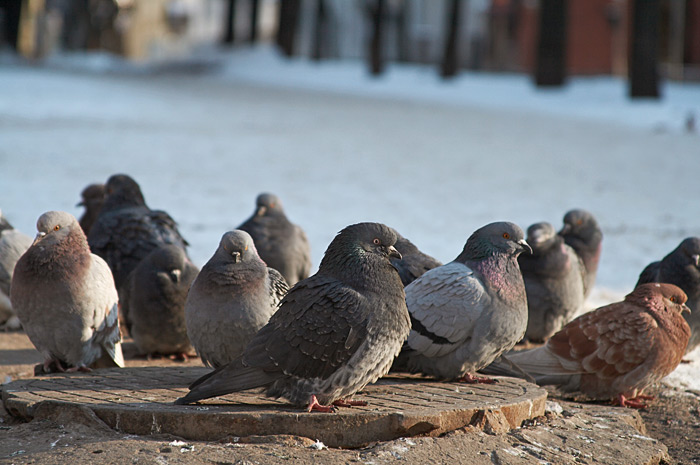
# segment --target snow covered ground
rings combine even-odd
[[[573,207],[589,209],[598,217],[605,235],[597,285],[589,305],[596,306],[620,299],[633,288],[642,267],[670,252],[685,236],[700,235],[700,134],[684,130],[689,114],[700,120],[700,84],[665,84],[661,101],[629,102],[624,81],[605,77],[572,79],[563,90],[536,90],[526,76],[464,73],[448,83],[437,78],[435,69],[416,66],[390,66],[386,75],[372,79],[361,62],[314,62],[280,59],[267,47],[230,53],[208,52],[198,63],[208,72],[176,72],[171,68],[134,67],[104,56],[56,57],[44,65],[28,66],[3,58],[0,75],[0,208],[13,224],[31,236],[37,216],[46,210],[59,209],[81,215],[76,205],[82,187],[117,172],[129,173],[140,183],[150,206],[168,211],[180,224],[195,263],[202,266],[213,252],[222,233],[238,225],[252,213],[256,194],[267,189],[280,195],[290,218],[307,229],[316,266],[335,232],[358,221],[381,221],[394,227],[424,250],[444,262],[455,258],[471,231],[491,221],[510,220],[523,226],[546,219],[560,228],[562,215]],[[693,353],[694,363],[679,368],[674,382],[699,387],[700,352]]]

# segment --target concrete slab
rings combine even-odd
[[[189,383],[209,370],[202,367],[133,367],[122,369],[96,370],[90,373],[63,374],[15,381],[2,386],[2,399],[7,410],[14,416],[31,420],[40,407],[43,417],[59,415],[64,408],[87,407],[101,420],[114,430],[141,435],[168,433],[192,440],[217,440],[227,436],[239,436],[289,434],[317,439],[332,447],[357,447],[374,442],[412,436],[436,436],[470,425],[488,432],[504,432],[520,426],[523,421],[543,415],[547,391],[537,386],[517,379],[503,378],[496,385],[466,385],[462,383],[443,383],[411,376],[392,376],[366,388],[357,398],[369,402],[367,407],[343,408],[333,414],[305,413],[285,402],[266,398],[258,391],[249,391],[207,400],[198,405],[176,406],[171,403],[186,392]]]

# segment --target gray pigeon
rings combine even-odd
[[[16,262],[32,244],[32,239],[28,236],[17,230],[10,224],[0,210],[0,323],[3,323],[2,329],[11,330],[16,330],[22,328],[20,323],[12,308],[11,302],[9,296],[12,277]]]
[[[79,221],[81,227],[87,236],[96,219],[103,204],[105,196],[105,184],[95,184],[91,184],[84,188],[81,195],[82,200],[75,206],[81,206],[85,207],[85,210]]]
[[[91,253],[84,234],[78,222],[70,213],[51,211],[40,216],[37,222],[38,234],[33,244],[17,263],[11,286],[11,302],[29,338],[44,358],[44,371],[84,370],[94,364],[123,367],[120,330],[118,323],[118,296],[109,267],[101,258]]]
[[[192,353],[193,349],[188,337],[185,319],[185,303],[189,289],[199,270],[187,257],[183,249],[170,243],[155,249],[144,258],[129,276],[123,295],[128,302],[128,313],[123,316],[136,346],[141,354],[152,355],[172,355],[186,360],[188,354]]]
[[[596,220],[591,213],[580,209],[574,209],[566,213],[563,220],[564,225],[559,233],[564,239],[565,243],[574,249],[583,262],[586,270],[586,276],[584,286],[584,294],[587,298],[595,283],[596,275],[602,248],[602,244],[603,234]]]
[[[257,196],[255,213],[247,220],[237,228],[250,234],[254,241],[260,257],[268,266],[280,272],[290,286],[309,276],[311,265],[311,259],[310,246],[306,235],[302,228],[292,223],[288,220],[278,197],[268,193],[263,193]]]
[[[403,237],[395,230],[397,236],[397,240],[395,247],[402,257],[401,259],[396,258],[392,258],[391,262],[398,271],[404,286],[409,284],[428,270],[435,268],[443,264],[430,256],[423,253],[409,240]]]
[[[682,241],[679,246],[660,261],[649,264],[642,272],[636,285],[653,282],[673,284],[681,288],[688,296],[687,305],[692,312],[684,316],[691,330],[691,335],[686,351],[688,353],[700,344],[700,237],[689,237]]]
[[[520,227],[507,221],[489,224],[475,231],[467,241],[461,254],[452,262],[428,271],[406,287],[406,301],[411,317],[412,327],[407,341],[393,368],[398,371],[408,371],[450,380],[460,379],[465,382],[494,382],[487,378],[477,378],[473,374],[513,347],[524,336],[527,324],[527,303],[525,289],[516,257],[525,250],[532,252]]]
[[[307,410],[333,411],[329,404],[342,405],[360,404],[344,400],[387,373],[408,334],[410,325],[403,286],[397,272],[390,263],[391,257],[400,257],[394,246],[396,235],[389,227],[376,223],[361,223],[346,227],[331,242],[316,274],[298,283],[284,298],[279,309],[248,345],[242,357],[197,380],[190,387],[192,391],[175,403],[183,404],[242,390],[265,386],[269,397],[283,397],[299,406],[308,405]]]
[[[518,258],[526,289],[528,305],[528,323],[525,337],[532,342],[542,342],[550,337],[573,318],[582,308],[584,301],[584,280],[586,276],[583,262],[572,248],[564,243],[564,239],[556,233],[555,229],[550,223],[542,222],[529,226],[526,239],[533,251],[533,255],[522,255]]]
[[[224,234],[215,253],[204,266],[192,285],[185,306],[187,329],[190,339],[205,365],[217,368],[223,366],[241,356],[246,346],[257,332],[267,323],[289,288],[281,274],[273,268],[268,268],[258,255],[252,239],[248,233],[237,229]]]
[[[181,236],[173,219],[165,211],[151,210],[146,204],[139,185],[128,175],[118,174],[110,177],[106,184],[106,197],[98,216],[88,236],[88,241],[92,252],[103,258],[111,268],[118,291],[124,285],[130,272],[153,250],[164,244],[173,244],[184,249],[188,244]]]

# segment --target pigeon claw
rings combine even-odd
[[[307,407],[307,412],[311,412],[314,410],[325,413],[333,413],[338,409],[334,405],[326,406],[320,404],[317,399],[315,395],[311,395],[309,403]]]
[[[497,384],[499,380],[495,379],[486,377],[479,377],[475,376],[470,373],[466,373],[463,377],[457,379],[457,381],[469,384]]]
[[[623,394],[619,394],[617,400],[620,406],[639,409],[643,409],[647,407],[647,405],[645,401],[654,399],[654,396],[640,395],[633,398],[626,398]]]
[[[335,406],[342,407],[363,406],[367,406],[369,404],[365,401],[362,401],[346,399],[339,399],[333,402],[334,407]]]

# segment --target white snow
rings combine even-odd
[[[438,79],[435,67],[390,65],[384,77],[371,78],[362,62],[285,60],[266,47],[225,52],[206,52],[196,60],[208,73],[175,73],[172,68],[130,65],[106,55],[59,56],[42,65],[25,65],[0,56],[0,209],[17,228],[31,235],[38,215],[54,208],[81,215],[76,205],[83,186],[122,171],[133,176],[141,185],[149,206],[167,210],[179,223],[194,262],[201,266],[212,254],[222,233],[238,225],[252,213],[256,194],[266,190],[279,194],[291,219],[304,227],[310,238],[315,266],[335,233],[355,221],[381,221],[396,228],[426,252],[445,262],[455,258],[471,231],[491,221],[512,220],[525,228],[535,221],[549,221],[559,228],[564,212],[575,207],[589,209],[600,220],[605,236],[596,289],[588,303],[591,308],[618,300],[631,290],[643,266],[673,250],[684,237],[700,234],[700,136],[684,130],[688,115],[700,119],[700,84],[664,83],[662,100],[630,102],[623,80],[609,77],[575,78],[563,90],[537,90],[527,76],[464,73],[447,83]],[[670,378],[675,384],[700,389],[700,352],[694,352],[692,364],[682,365]]]

